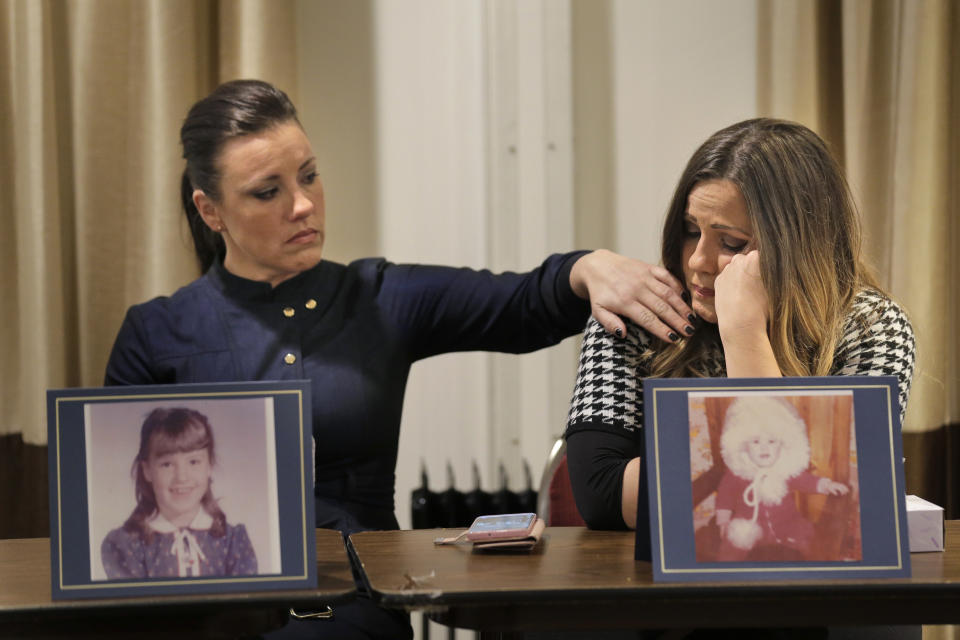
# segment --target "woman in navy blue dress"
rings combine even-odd
[[[549,346],[581,330],[591,312],[612,334],[624,335],[626,316],[666,341],[692,332],[692,311],[681,298],[681,284],[664,269],[602,251],[552,255],[531,272],[494,274],[484,270],[392,263],[382,259],[361,259],[345,265],[323,260],[325,210],[316,157],[287,96],[266,82],[243,80],[225,83],[190,109],[180,132],[186,166],[181,185],[182,202],[204,275],[171,295],[131,307],[118,334],[106,371],[106,384],[156,384],[259,380],[309,379],[311,384],[315,457],[317,526],[348,532],[399,527],[393,511],[394,480],[403,396],[411,364],[432,355],[456,351],[484,350],[522,353]],[[409,637],[407,617],[379,610],[364,598],[335,610],[335,623],[301,624],[305,637]]]

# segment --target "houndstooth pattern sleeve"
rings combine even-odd
[[[615,431],[624,430],[629,433],[635,433],[643,424],[643,404],[642,381],[649,371],[650,345],[651,337],[641,328],[627,321],[627,334],[623,339],[612,336],[592,317],[586,326],[581,350],[576,384],[568,417],[568,433],[576,430],[576,425],[584,422],[608,424]]]
[[[835,357],[833,375],[858,375],[877,376],[892,375],[897,377],[898,383],[901,421],[905,413],[915,362],[915,339],[911,325],[905,313],[896,303],[877,291],[865,289],[856,297]]]

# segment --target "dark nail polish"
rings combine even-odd
[[[692,314],[688,314],[687,319],[692,323],[696,321],[696,317],[695,315],[691,313]]]
[[[669,340],[673,342],[676,342],[679,338],[679,337],[676,333],[672,332],[668,335]]]
[[[687,325],[684,329],[684,330],[687,334],[688,335],[693,335],[694,331],[694,327]]]
[[[623,332],[622,329],[618,328],[616,328],[614,333],[617,337],[621,337],[623,336]]]

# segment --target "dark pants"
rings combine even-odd
[[[412,639],[413,633],[408,614],[404,611],[383,609],[372,602],[355,565],[350,563],[359,595],[356,599],[339,605],[332,605],[333,617],[329,619],[290,620],[282,629],[263,635],[268,640],[309,640],[342,639],[347,640]],[[346,535],[371,528],[392,529],[398,528],[392,509],[368,507],[331,498],[317,496],[315,500],[317,526],[322,528],[337,529]]]
[[[265,640],[316,640],[335,639],[352,640],[409,639],[413,637],[413,632],[408,614],[402,611],[385,609],[377,606],[367,597],[361,596],[345,604],[332,606],[334,618],[325,620],[290,620],[287,625],[276,631],[264,635]]]

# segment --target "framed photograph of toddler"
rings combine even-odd
[[[655,581],[707,581],[851,579],[910,576],[910,567],[897,380],[893,377],[825,377],[819,378],[749,379],[660,379],[644,381],[645,447],[640,503],[649,515],[649,532],[638,522],[637,559],[651,559]]]
[[[316,587],[316,565],[311,414],[309,383],[302,381],[116,387],[49,390],[47,395],[52,598],[56,599],[300,589]]]

